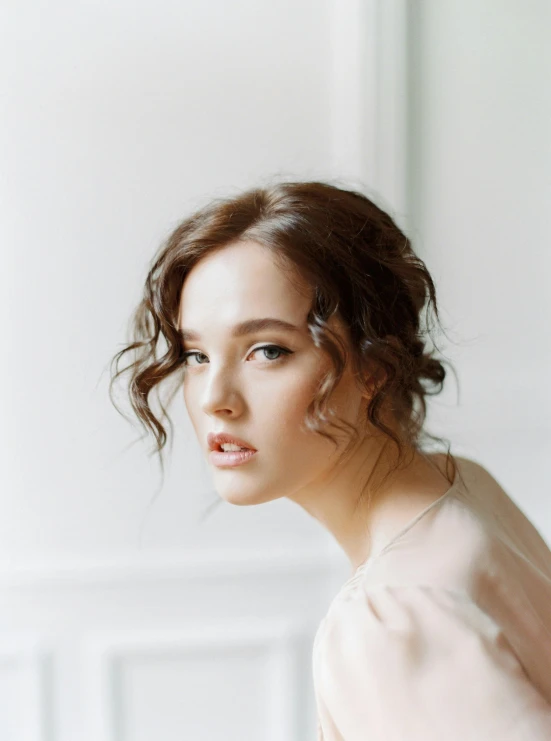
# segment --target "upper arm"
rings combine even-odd
[[[345,741],[443,741],[487,741],[498,738],[502,741],[542,741],[551,739],[551,706],[533,686],[502,632],[495,622],[465,595],[440,588],[413,586],[397,587],[359,588],[352,597],[337,605],[326,628],[323,645],[321,687],[328,712]]]

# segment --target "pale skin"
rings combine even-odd
[[[332,534],[347,556],[353,569],[384,546],[415,515],[445,493],[452,486],[444,474],[444,455],[427,455],[413,450],[410,465],[392,475],[368,506],[357,504],[365,482],[372,473],[374,482],[382,478],[390,459],[384,436],[363,423],[368,396],[356,380],[349,363],[330,400],[337,415],[363,430],[358,444],[346,459],[340,457],[348,440],[334,426],[326,430],[338,439],[337,450],[330,441],[301,424],[314,391],[330,362],[308,332],[306,318],[311,304],[310,289],[296,274],[293,280],[275,264],[268,250],[250,241],[233,243],[205,257],[185,276],[177,326],[195,331],[201,339],[184,341],[184,351],[197,353],[188,357],[183,386],[185,405],[202,451],[208,459],[207,433],[225,431],[247,441],[258,451],[247,464],[231,468],[212,467],[215,487],[222,499],[234,505],[255,505],[285,497],[298,504]],[[295,326],[298,330],[264,329],[242,337],[232,337],[232,328],[241,321],[268,317],[281,319]],[[349,344],[345,326],[332,318],[329,325]],[[289,350],[291,354],[282,353],[278,348]],[[370,488],[364,494],[369,502]],[[278,346],[262,350],[263,345]]]

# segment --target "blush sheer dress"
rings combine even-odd
[[[313,673],[317,712],[317,741],[551,741],[551,552],[545,540],[497,482],[482,466],[465,458],[455,457],[457,468],[453,485],[445,494],[422,511],[381,550],[362,564],[334,597],[313,641]]]

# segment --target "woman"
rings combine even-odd
[[[335,597],[315,636],[313,664],[320,741],[542,741],[551,739],[551,553],[542,537],[488,472],[472,460],[425,451],[424,442],[437,439],[424,430],[426,394],[440,392],[447,372],[431,351],[419,318],[427,300],[438,318],[434,284],[426,268],[394,221],[362,194],[319,182],[286,182],[210,203],[179,225],[155,259],[146,281],[144,297],[134,316],[134,341],[116,356],[135,350],[130,389],[131,405],[146,429],[154,433],[160,454],[167,434],[148,404],[149,392],[176,371],[197,439],[211,463],[217,491],[225,501],[246,506],[286,497],[298,504],[334,536],[347,555],[355,572]],[[168,350],[158,359],[155,350],[160,334]]]

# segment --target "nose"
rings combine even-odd
[[[210,416],[224,415],[224,416],[241,414],[244,404],[243,393],[239,387],[239,383],[235,373],[223,368],[216,371],[209,367],[208,378],[205,384],[202,394],[201,406],[204,413]]]

